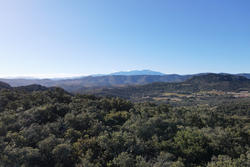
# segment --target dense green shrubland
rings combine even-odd
[[[94,96],[80,95],[71,95],[65,92],[61,89],[52,89],[54,90],[27,92],[24,90],[0,90],[0,166],[74,166],[83,167],[87,166],[130,167],[161,167],[168,166],[175,167],[190,166],[227,167],[241,166],[246,167],[250,165],[250,150],[249,146],[250,136],[250,120],[249,118],[250,102],[226,104],[216,107],[185,107],[173,108],[164,104],[160,105],[149,103],[134,103],[116,98],[98,98]]]

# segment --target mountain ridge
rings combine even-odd
[[[109,74],[107,75],[123,75],[127,76],[136,75],[166,75],[166,74],[159,72],[146,69],[147,70],[138,70],[126,71],[122,71]]]
[[[11,87],[10,85],[4,82],[1,82],[0,80],[0,89],[7,89]]]
[[[132,85],[141,85],[150,84],[156,82],[165,82],[169,83],[174,82],[182,82],[187,80],[195,76],[205,75],[208,74],[212,74],[210,73],[201,73],[199,74],[182,75],[176,74],[154,75],[113,75],[93,76],[89,76],[77,78],[65,79],[59,79],[55,80],[51,79],[0,79],[0,81],[4,82],[8,84],[13,87],[25,86],[34,84],[49,87],[60,87],[70,92],[76,92],[80,90],[85,89],[100,87],[118,87]],[[242,76],[250,78],[250,74],[245,73],[239,74],[231,74],[219,73],[222,75],[227,75]]]
[[[246,91],[250,92],[250,80],[245,77],[226,74],[217,74],[209,73],[211,74],[199,75],[195,76],[182,82],[175,83],[171,83],[157,82],[149,84],[143,85],[122,87],[120,88],[107,88],[96,90],[89,91],[90,94],[105,96],[113,96],[120,97],[128,99],[138,98],[142,98],[144,96],[148,96],[155,95],[157,96],[165,92],[172,93],[181,93],[188,94],[196,92],[205,91],[214,91],[233,92]],[[83,93],[89,93],[87,92],[80,92]]]

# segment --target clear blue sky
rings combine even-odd
[[[98,73],[109,73],[117,71],[140,69],[150,69],[167,73],[177,73],[182,74],[206,72],[224,72],[233,73],[250,72],[250,0],[244,0],[21,0],[0,0],[0,76],[26,76],[30,75],[39,76],[66,75],[79,74],[84,75]]]

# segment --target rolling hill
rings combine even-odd
[[[18,90],[31,92],[34,91],[45,91],[54,89],[56,87],[60,87],[71,93],[86,94],[101,96],[118,97],[138,102],[143,102],[147,101],[152,102],[166,103],[170,102],[170,104],[177,105],[210,104],[216,104],[217,102],[221,102],[225,100],[232,100],[235,98],[245,97],[250,98],[250,80],[245,77],[241,76],[225,74],[216,74],[210,73],[208,74],[201,74],[193,76],[185,76],[188,78],[181,82],[170,82],[170,79],[165,76],[113,76],[85,77],[81,79],[62,80],[50,83],[46,80],[47,83],[49,83],[47,87],[41,85],[35,84],[25,86],[11,87],[7,84],[1,82],[0,87],[5,88]],[[157,82],[160,78],[162,82]],[[172,75],[174,76],[178,78],[178,75]],[[166,82],[167,78],[169,82]]]
[[[26,92],[41,91],[45,91],[57,89],[61,89],[62,88],[52,87],[47,87],[35,84],[33,84],[25,86],[12,87],[8,84],[3,82],[0,82],[0,90],[3,89],[5,89],[9,91],[13,90],[18,91]]]
[[[250,74],[246,73],[240,73],[242,74],[237,74],[238,76],[242,76],[247,78],[250,79]]]
[[[53,88],[49,88],[44,86],[33,84],[31,85],[23,86],[12,88],[14,89],[22,91],[30,92],[37,91],[45,91]]]
[[[40,85],[48,87],[60,87],[70,92],[79,92],[86,91],[90,89],[98,89],[114,87],[122,87],[140,85],[150,84],[158,82],[172,83],[177,82],[183,82],[195,76],[203,76],[209,74],[207,73],[196,74],[190,75],[186,75],[170,74],[164,75],[158,72],[147,70],[137,71],[123,72],[113,73],[109,75],[88,76],[84,77],[65,79],[21,79],[23,78],[15,79],[0,79],[0,81],[7,83],[13,87],[25,86],[30,85]],[[250,74],[237,74],[231,76],[242,76],[250,79]],[[229,74],[219,74],[222,75],[231,75]]]
[[[0,81],[6,82],[7,83],[14,87],[23,86],[34,84],[36,84],[48,87],[58,86],[68,91],[73,92],[80,91],[78,90],[84,89],[100,87],[117,87],[129,85],[138,85],[147,84],[155,82],[180,82],[185,80],[191,77],[192,76],[186,75],[185,76],[174,74],[169,75],[118,75],[96,76],[90,76],[72,79],[52,80],[54,79],[0,79]]]
[[[118,88],[107,88],[91,90],[82,90],[81,93],[87,93],[99,95],[104,96],[115,96],[124,98],[129,99],[140,99],[146,97],[158,97],[165,93],[179,93],[188,94],[195,93],[203,91],[214,91],[231,92],[250,91],[250,79],[244,78],[246,77],[224,74],[214,74],[210,73],[212,74],[198,75],[193,77],[183,82],[175,83],[167,83],[161,82],[143,85],[135,86],[130,86]]]
[[[4,89],[5,88],[6,89],[7,87],[7,89],[11,87],[9,84],[2,82],[0,82],[0,89]]]

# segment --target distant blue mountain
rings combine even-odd
[[[75,92],[86,88],[115,87],[119,87],[129,85],[141,85],[153,83],[158,82],[183,82],[195,76],[201,76],[211,74],[209,73],[203,73],[186,75],[170,74],[166,74],[159,72],[148,70],[136,70],[130,71],[119,72],[108,74],[104,74],[71,78],[67,78],[45,79],[24,79],[20,78],[8,79],[0,78],[0,81],[7,83],[13,87],[25,86],[30,85],[40,85],[50,87],[58,86],[70,92]],[[231,74],[237,76],[243,76],[250,79],[250,73],[244,73],[240,74]],[[0,83],[0,87],[9,87]],[[229,75],[225,73],[221,73],[220,76]],[[32,86],[32,89],[37,88],[34,86]]]
[[[140,75],[167,75],[163,73],[150,70],[134,70],[132,71],[125,71],[117,72],[109,74],[110,75],[121,75],[125,76]]]
[[[236,75],[241,76],[248,78],[249,80],[250,78],[250,74],[248,73],[241,73]]]

